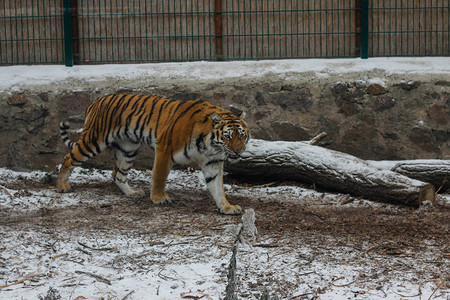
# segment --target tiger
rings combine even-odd
[[[65,157],[60,169],[57,181],[58,190],[64,193],[72,190],[68,180],[72,169],[108,148],[112,148],[114,152],[115,166],[112,173],[114,182],[127,197],[144,197],[144,190],[133,188],[128,184],[127,175],[141,146],[147,146],[154,150],[155,156],[152,174],[151,199],[154,204],[172,203],[166,192],[165,188],[168,175],[174,164],[197,165],[202,170],[207,187],[221,214],[240,214],[242,210],[240,206],[230,204],[226,198],[223,185],[224,163],[229,159],[238,159],[245,150],[249,137],[248,125],[244,120],[245,112],[238,116],[230,111],[201,99],[185,101],[171,99],[155,95],[120,93],[97,98],[88,106],[83,128],[79,139],[75,142],[68,137],[69,122],[63,121],[59,125],[61,141],[71,150]]]

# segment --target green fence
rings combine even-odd
[[[212,60],[281,59],[290,58],[333,58],[387,56],[449,56],[449,0],[354,0],[256,0],[252,1],[232,0],[24,0],[0,0],[0,65],[21,64],[74,64],[125,63]]]

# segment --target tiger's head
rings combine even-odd
[[[211,117],[213,122],[212,137],[212,145],[219,152],[223,152],[228,158],[237,159],[245,151],[246,145],[249,139],[249,132],[247,124],[243,119],[245,117],[245,113],[243,113],[238,117],[232,114],[220,115],[214,112]]]

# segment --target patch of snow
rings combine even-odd
[[[450,74],[450,57],[380,57],[363,60],[358,58],[348,59],[303,59],[281,60],[241,61],[217,62],[194,62],[172,63],[142,64],[81,65],[68,68],[61,65],[29,66],[10,66],[0,67],[0,91],[18,92],[25,86],[36,85],[57,85],[67,81],[94,82],[103,81],[109,78],[121,79],[123,80],[149,78],[153,77],[170,79],[183,78],[190,80],[201,80],[232,78],[253,78],[271,74],[285,78],[294,77],[300,73],[312,73],[321,78],[326,77],[330,74],[344,74],[354,72],[363,72],[379,70],[384,72],[386,76],[399,73],[404,74]],[[382,83],[382,79],[369,78],[370,82]],[[82,84],[77,88],[82,88]],[[75,85],[72,89],[77,89]]]
[[[384,78],[370,78],[366,80],[367,83],[372,84],[377,84],[383,87],[386,87],[386,81],[388,81]]]

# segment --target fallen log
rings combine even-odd
[[[313,183],[320,187],[350,194],[356,196],[361,196],[367,199],[418,207],[425,200],[434,201],[435,197],[434,188],[432,184],[422,182],[391,171],[378,169],[367,162],[351,155],[317,146],[312,145],[308,142],[268,141],[253,139],[248,142],[246,150],[239,159],[227,163],[225,170],[233,176],[244,176],[274,180],[286,180]]]
[[[415,160],[393,161],[367,161],[372,165],[377,168],[384,170],[388,170],[396,172],[411,178],[430,183],[434,185],[437,190],[444,192],[450,190],[450,160],[436,160],[428,159],[426,160]]]

